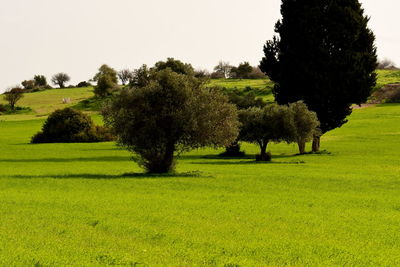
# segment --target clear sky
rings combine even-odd
[[[17,84],[26,79],[31,79],[36,74],[43,74],[49,78],[56,72],[67,72],[75,83],[92,78],[100,64],[106,63],[117,69],[128,68],[136,68],[143,64],[151,65],[157,61],[172,57],[191,63],[194,67],[211,69],[220,59],[236,64],[245,60],[257,65],[262,56],[262,47],[266,40],[272,38],[275,21],[280,18],[280,0],[126,0],[0,0],[0,91]],[[366,13],[371,17],[370,26],[376,34],[379,58],[390,58],[400,66],[400,35],[398,17],[400,0],[363,0]]]

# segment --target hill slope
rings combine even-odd
[[[77,88],[55,89],[32,93],[25,94],[24,98],[17,105],[24,107],[29,107],[33,110],[31,113],[22,115],[6,115],[0,116],[1,119],[6,120],[30,119],[39,118],[47,115],[56,109],[76,105],[80,102],[93,96],[93,88],[89,87],[84,88]],[[225,87],[229,89],[237,89],[246,93],[251,91],[265,100],[270,101],[274,100],[272,92],[273,84],[269,79],[258,79],[254,80],[238,79],[217,79],[215,80],[211,80],[209,84],[211,86],[218,86]],[[378,76],[377,89],[387,84],[400,82],[400,70],[378,70]],[[71,103],[67,104],[62,103],[63,98],[71,98]],[[5,103],[1,97],[0,99],[0,103]]]

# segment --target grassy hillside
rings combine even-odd
[[[48,90],[32,93],[26,93],[22,99],[18,102],[17,106],[29,107],[33,110],[30,113],[22,115],[10,115],[0,116],[0,120],[2,119],[13,120],[30,119],[39,118],[47,115],[57,109],[75,105],[81,101],[93,96],[93,88],[88,87],[84,88],[76,88],[54,89]],[[71,103],[67,104],[62,103],[63,98],[71,98]],[[0,103],[6,103],[1,96],[0,99]]]
[[[33,110],[23,115],[12,115],[0,116],[0,119],[7,120],[15,120],[39,118],[47,115],[56,109],[71,106],[86,111],[91,111],[99,106],[99,102],[87,100],[89,98],[93,96],[93,88],[89,87],[85,88],[79,88],[53,89],[40,92],[25,94],[24,98],[18,103],[18,106],[29,107]],[[231,89],[237,89],[243,93],[252,92],[267,101],[275,101],[272,93],[273,83],[268,79],[258,79],[254,80],[238,79],[216,79],[210,81],[209,86],[219,86]],[[378,70],[378,77],[377,88],[379,88],[386,84],[400,82],[400,71],[392,70]],[[62,98],[71,98],[71,104],[65,104],[62,103]],[[1,96],[0,98],[0,103],[5,103]],[[86,100],[87,104],[82,101]]]
[[[40,129],[43,119],[10,121],[0,121],[0,266],[94,266],[117,265],[122,266],[145,265],[189,266],[198,265],[243,266],[319,265],[400,266],[400,206],[399,181],[400,169],[398,159],[400,148],[399,133],[400,105],[384,105],[355,111],[347,125],[324,136],[321,147],[330,152],[317,155],[296,156],[296,146],[280,144],[269,147],[275,156],[272,163],[256,164],[252,158],[257,151],[254,145],[244,145],[250,158],[236,159],[221,159],[216,156],[220,151],[210,149],[198,150],[183,155],[178,163],[178,176],[149,176],[141,174],[141,169],[130,160],[130,154],[115,147],[114,143],[84,144],[56,144],[28,145],[30,137]]]

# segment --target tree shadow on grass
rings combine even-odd
[[[41,162],[45,163],[49,163],[66,162],[64,163],[73,162],[100,162],[121,161],[130,161],[132,157],[122,156],[105,156],[103,157],[89,157],[67,158],[40,158],[18,159],[0,159],[0,164],[1,162],[12,163],[37,163]]]
[[[214,178],[213,176],[205,175],[198,171],[192,171],[194,172],[172,173],[161,174],[139,173],[127,173],[118,175],[96,174],[90,174],[86,173],[78,174],[53,175],[52,174],[42,175],[20,175],[4,176],[0,176],[0,178],[30,179],[50,178],[53,179],[94,179],[109,180],[116,179],[114,180],[121,179],[154,179],[177,178]]]
[[[266,162],[260,161],[256,161],[256,155],[249,154],[239,157],[225,157],[217,155],[190,156],[184,156],[181,158],[194,160],[198,159],[202,159],[203,161],[194,161],[189,162],[190,164],[219,165],[238,165],[261,164],[304,164],[305,162],[301,160],[296,160],[288,161],[289,159],[298,157],[303,155],[294,154],[292,155],[285,154],[275,155],[272,156],[272,161]],[[280,159],[286,160],[284,161],[275,161]],[[210,159],[210,161],[205,161],[203,159]]]
[[[221,161],[201,161],[195,162],[197,161],[190,162],[190,164],[199,165],[267,165],[286,164],[296,165],[301,164],[305,164],[305,162],[303,161],[273,161],[275,160],[269,161],[255,161],[257,160],[251,161],[229,161],[223,160]]]

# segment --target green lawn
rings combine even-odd
[[[46,116],[55,109],[73,105],[93,95],[92,88],[50,90],[26,95],[19,105],[31,107],[33,111],[25,115],[0,115],[0,266],[99,266],[110,265],[129,266],[179,265],[256,266],[307,265],[400,266],[400,166],[399,161],[400,141],[400,105],[384,105],[355,110],[348,124],[325,135],[322,140],[323,154],[298,156],[296,145],[277,144],[269,146],[274,156],[272,163],[258,164],[253,159],[258,147],[248,144],[243,145],[248,156],[240,159],[224,159],[216,157],[222,150],[204,149],[182,155],[177,166],[178,175],[172,176],[148,176],[132,161],[129,153],[116,147],[114,143],[80,144],[53,144],[29,145],[30,137],[40,129]],[[267,80],[213,80],[210,84],[243,90],[248,86],[254,88],[257,95],[272,100],[271,82]],[[400,82],[400,76],[397,71],[380,71],[378,84]],[[72,104],[61,104],[64,97],[71,97]],[[92,113],[96,123],[101,123],[101,117]]]
[[[167,265],[186,266],[191,265],[246,266],[317,265],[400,266],[400,166],[399,161],[400,141],[400,105],[384,105],[354,111],[348,124],[323,137],[322,148],[328,151],[319,155],[295,156],[297,146],[281,144],[269,147],[275,156],[272,163],[256,164],[251,157],[258,151],[254,145],[244,145],[251,158],[235,159],[220,159],[215,157],[220,151],[209,149],[195,151],[183,155],[179,161],[176,176],[145,176],[136,164],[130,161],[130,154],[115,147],[114,143],[86,144],[56,144],[28,145],[30,137],[40,129],[43,119],[0,121],[0,266],[42,266]]]

